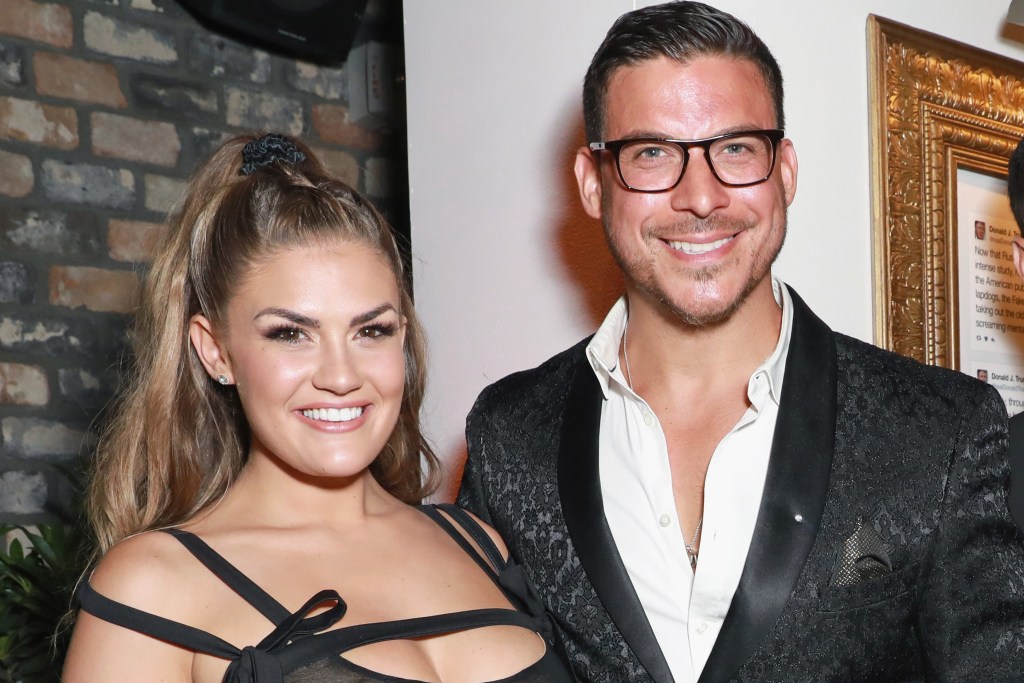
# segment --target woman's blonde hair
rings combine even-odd
[[[167,233],[148,273],[131,339],[135,366],[107,421],[95,454],[87,500],[87,511],[97,538],[99,555],[121,539],[146,530],[180,524],[219,500],[244,465],[248,443],[248,427],[233,387],[222,387],[208,376],[189,340],[189,321],[198,312],[217,324],[224,322],[228,301],[250,266],[280,250],[346,242],[367,245],[379,253],[394,273],[400,292],[401,315],[407,320],[405,343],[405,386],[398,422],[386,446],[369,468],[384,489],[407,503],[417,503],[435,487],[438,460],[420,431],[418,415],[425,389],[425,353],[423,331],[413,308],[402,260],[389,226],[369,201],[325,170],[308,147],[297,140],[274,135],[236,137],[219,148],[193,174],[181,207],[170,219]],[[257,164],[247,164],[243,175],[243,149],[250,158],[256,149]]]

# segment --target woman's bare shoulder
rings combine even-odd
[[[122,627],[83,610],[78,614],[62,680],[66,683],[88,683],[113,680],[140,680],[176,683],[191,681],[192,652],[128,628]],[[159,532],[147,532],[122,541],[109,550],[86,580],[97,593],[111,600],[147,613],[173,618],[182,616],[182,605],[191,602],[180,597],[188,594],[189,554],[173,536]]]
[[[182,585],[194,568],[196,561],[177,539],[169,534],[158,531],[150,531],[133,536],[118,543],[105,554],[89,577],[89,583],[95,591],[112,600],[147,611],[158,608],[160,603],[173,599],[174,589]]]

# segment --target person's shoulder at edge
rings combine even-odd
[[[196,561],[180,542],[170,534],[158,531],[150,531],[133,536],[114,545],[106,554],[88,579],[93,589],[98,593],[112,600],[147,611],[159,608],[163,602],[169,605],[178,602],[171,589],[180,583],[182,578]]]
[[[585,357],[587,345],[592,337],[587,337],[571,347],[555,355],[536,367],[512,373],[484,388],[474,404],[471,414],[489,411],[494,404],[503,405],[511,401],[520,401],[542,396],[552,391],[567,390],[569,381],[578,362]]]
[[[982,400],[995,400],[1001,402],[994,387],[962,372],[924,363],[838,332],[834,332],[841,366],[844,361],[856,360],[862,369],[885,383],[908,393],[921,392],[921,395],[931,395],[959,403],[971,397],[975,397],[971,402]]]
[[[96,593],[110,600],[144,612],[187,624],[190,600],[181,598],[190,595],[186,582],[194,559],[176,539],[166,533],[151,531],[125,539],[110,549],[90,575],[84,578]],[[114,624],[83,611],[77,616],[76,637],[69,652],[64,680],[68,682],[125,679],[164,681],[190,680],[191,652],[148,636]]]

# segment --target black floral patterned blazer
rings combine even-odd
[[[1009,456],[1012,480],[1009,504],[1011,514],[1019,528],[1024,529],[1024,411],[1013,416],[1009,422],[1010,437]]]
[[[1007,422],[1004,408],[994,389],[962,374],[923,365],[833,332],[793,293],[794,327],[770,463],[756,527],[738,589],[700,681],[1024,681],[1024,538],[1007,515]],[[585,340],[537,368],[509,376],[484,390],[469,416],[467,430],[469,454],[458,502],[497,528],[533,580],[552,615],[576,674],[585,681],[673,681],[672,676],[620,559],[604,515],[598,473],[598,434],[602,394],[585,357]]]

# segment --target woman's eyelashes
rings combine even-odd
[[[289,344],[297,344],[312,337],[301,327],[290,323],[286,323],[269,327],[261,333],[265,339]],[[373,322],[359,326],[355,331],[354,338],[359,339],[375,340],[394,337],[400,329],[399,321],[390,321],[386,320]]]
[[[308,336],[300,327],[290,324],[281,324],[269,328],[263,332],[263,337],[269,340],[292,344],[298,343]]]
[[[397,322],[393,321],[378,321],[363,326],[358,330],[357,337],[373,339],[393,337],[398,331],[399,327]]]

